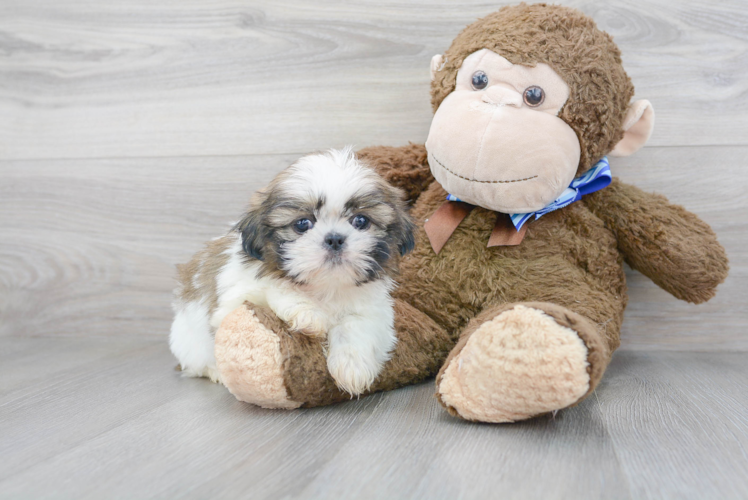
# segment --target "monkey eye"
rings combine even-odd
[[[371,221],[365,216],[359,214],[351,219],[351,224],[355,229],[363,231],[369,228]]]
[[[304,233],[310,229],[315,225],[311,220],[306,218],[302,218],[294,222],[293,226],[295,231],[300,234]]]
[[[528,106],[532,107],[536,107],[543,103],[545,97],[545,93],[542,88],[536,86],[532,86],[525,89],[524,94],[524,101]]]
[[[475,72],[472,76],[472,85],[475,90],[481,90],[486,88],[488,84],[488,77],[484,72],[479,70]]]

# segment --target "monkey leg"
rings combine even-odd
[[[328,371],[322,340],[296,332],[289,332],[285,324],[268,309],[245,304],[227,316],[216,333],[215,352],[222,383],[240,400],[268,408],[291,408],[320,406],[351,399],[351,395],[340,390]],[[454,345],[448,334],[427,316],[403,301],[396,300],[395,305],[395,324],[398,340],[395,350],[371,388],[365,395],[378,391],[389,390],[419,382],[436,374]]]
[[[437,397],[451,414],[469,420],[488,422],[511,422],[530,418],[541,414],[575,405],[585,398],[598,384],[610,359],[611,353],[608,342],[595,323],[581,315],[555,304],[534,301],[489,307],[469,323],[437,376]]]

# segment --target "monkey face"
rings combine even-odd
[[[580,143],[573,129],[557,115],[569,97],[569,87],[559,75],[546,64],[540,63],[533,67],[514,65],[503,57],[487,49],[482,49],[467,56],[457,74],[456,89],[443,100],[434,116],[426,144],[432,174],[445,190],[466,202],[505,213],[524,213],[538,210],[556,199],[572,181],[580,161]]]

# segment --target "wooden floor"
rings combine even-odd
[[[618,352],[597,393],[578,407],[550,416],[515,425],[476,425],[449,417],[433,397],[433,385],[428,383],[327,408],[297,411],[265,410],[238,402],[221,387],[204,380],[184,379],[169,368],[174,365],[165,343],[153,340],[102,339],[11,338],[0,358],[10,377],[3,380],[0,392],[3,467],[0,471],[0,497],[5,498],[352,498],[656,498],[745,498],[748,491],[748,418],[747,409],[748,377],[744,353]]]
[[[344,145],[402,144],[425,141],[430,119],[428,64],[467,23],[501,6],[502,1],[260,1],[134,0],[110,3],[87,0],[0,0],[0,368],[0,498],[429,498],[748,498],[748,29],[748,8],[744,1],[562,1],[585,11],[616,39],[639,96],[653,101],[658,121],[650,145],[631,158],[612,160],[614,174],[647,190],[661,192],[712,223],[731,260],[731,274],[713,301],[699,307],[678,302],[637,273],[629,272],[630,304],[626,312],[622,345],[598,390],[577,408],[517,425],[476,425],[453,419],[439,408],[429,383],[327,408],[289,412],[264,410],[239,403],[220,386],[180,377],[166,345],[174,264],[186,260],[204,241],[221,233],[244,207],[250,194],[304,152]]]

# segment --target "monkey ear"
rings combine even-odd
[[[435,78],[437,70],[438,71],[441,69],[444,63],[444,59],[441,53],[433,56],[431,60],[430,71],[431,78],[432,82]]]
[[[624,136],[616,145],[614,149],[610,152],[610,156],[619,157],[627,156],[632,154],[639,150],[649,139],[652,133],[654,125],[655,117],[653,108],[650,102],[646,100],[637,100],[631,104],[624,119],[623,126]]]

